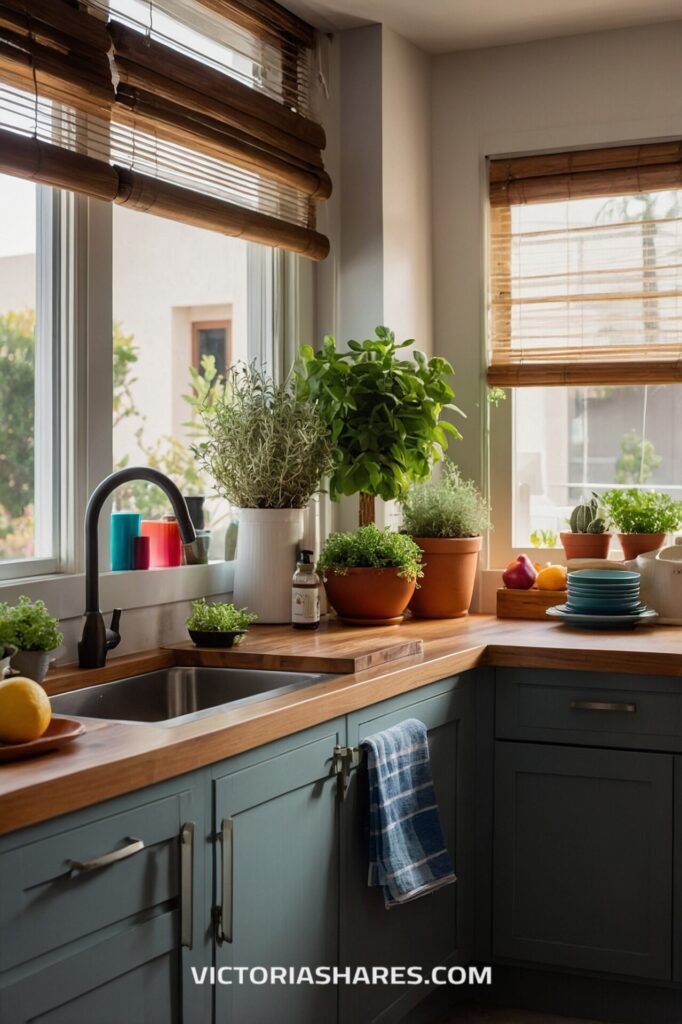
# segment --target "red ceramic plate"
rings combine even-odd
[[[53,716],[46,732],[38,739],[21,743],[0,743],[0,762],[6,762],[29,758],[57,750],[69,743],[84,732],[85,728],[84,724],[79,720],[60,716]]]

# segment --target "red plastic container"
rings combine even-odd
[[[182,564],[182,543],[177,522],[174,518],[167,520],[143,520],[141,524],[141,536],[149,538],[150,550],[150,564],[151,568],[178,566]]]

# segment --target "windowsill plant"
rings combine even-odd
[[[301,346],[296,374],[298,394],[316,402],[330,431],[334,445],[334,462],[329,482],[331,499],[360,493],[360,526],[373,522],[375,497],[387,500],[402,499],[413,482],[428,480],[434,462],[440,459],[448,444],[448,436],[461,437],[454,425],[441,417],[446,410],[462,413],[452,403],[454,393],[448,382],[453,372],[451,365],[441,357],[428,358],[418,350],[408,359],[400,351],[413,344],[412,339],[397,344],[394,333],[385,327],[376,327],[375,338],[348,342],[348,351],[337,351],[334,337],[326,336],[318,353],[309,346]]]
[[[241,642],[250,625],[257,620],[257,615],[249,612],[244,608],[239,609],[232,603],[215,602],[210,604],[203,598],[192,602],[192,612],[186,623],[191,639],[197,646],[218,647],[230,647]]]
[[[43,601],[39,600],[32,602],[27,596],[21,596],[17,605],[11,606],[5,603],[0,604],[0,651],[10,645],[17,649],[12,656],[10,664],[12,669],[37,682],[43,682],[55,651],[63,643],[63,635],[59,630],[58,620],[51,615]]]
[[[220,494],[240,510],[234,585],[235,604],[252,608],[262,623],[289,623],[291,616],[291,578],[302,542],[304,528],[303,511],[332,467],[333,447],[328,427],[314,401],[297,395],[292,381],[276,384],[254,365],[230,367],[223,393],[216,400],[203,420],[207,438],[193,447],[200,464],[212,477]]]
[[[414,615],[430,618],[452,618],[467,615],[471,603],[483,533],[490,528],[490,507],[472,481],[463,480],[458,468],[453,463],[445,463],[440,480],[416,485],[410,489],[402,503],[403,531],[411,536],[424,553],[424,579],[411,600],[410,608]]]
[[[421,550],[408,536],[380,529],[372,523],[353,532],[330,534],[322,549],[317,568],[322,577],[329,601],[341,619],[350,624],[361,625],[391,625],[399,622],[413,595],[419,578],[423,575]]]
[[[609,523],[616,528],[625,559],[630,560],[645,552],[658,550],[663,546],[667,534],[673,532],[682,526],[682,503],[674,501],[669,495],[655,491],[645,491],[633,487],[623,489],[615,488],[608,491],[600,498]]]
[[[600,500],[594,492],[589,502],[582,501],[573,509],[569,518],[570,531],[561,531],[560,536],[567,560],[581,558],[607,559],[612,536],[607,530],[604,514],[600,507]]]

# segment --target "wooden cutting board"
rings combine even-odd
[[[197,647],[190,641],[170,645],[166,648],[174,652],[176,664],[196,666],[257,668],[275,670],[326,672],[342,674],[359,672],[409,657],[420,657],[423,653],[423,643],[421,639],[400,636],[400,626],[381,628],[359,628],[350,635],[347,629],[337,631],[333,624],[323,626],[317,631],[299,631],[287,626],[254,626],[239,645],[229,649]]]

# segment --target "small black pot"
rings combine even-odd
[[[194,644],[201,647],[226,648],[232,647],[246,632],[246,630],[232,631],[225,631],[193,630],[189,629],[188,632]]]

